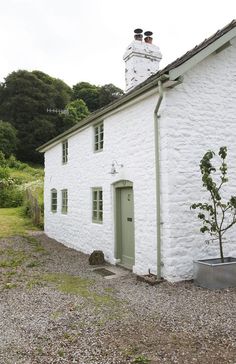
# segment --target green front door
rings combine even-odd
[[[120,239],[120,254],[121,264],[128,268],[132,268],[134,264],[135,249],[134,248],[134,218],[133,209],[134,211],[133,204],[133,191],[132,187],[126,187],[120,189],[120,234],[119,233]]]

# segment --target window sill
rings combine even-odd
[[[103,223],[103,221],[100,221],[92,220],[92,223],[100,225],[104,224]]]

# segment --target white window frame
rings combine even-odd
[[[94,126],[94,152],[101,152],[103,150],[104,144],[104,123],[103,121],[95,125]]]
[[[61,213],[63,214],[67,214],[68,212],[68,190],[66,189],[62,189],[61,192]]]
[[[93,188],[92,189],[92,222],[102,224],[103,222],[103,189],[100,187],[95,187]]]
[[[57,200],[57,191],[54,187],[52,190],[51,188],[51,212],[56,213],[57,211],[57,207],[58,203]]]
[[[68,160],[68,140],[64,140],[62,143],[62,164],[67,164]]]

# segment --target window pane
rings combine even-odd
[[[93,201],[93,210],[97,210],[97,201]]]
[[[62,190],[62,211],[63,213],[67,213],[68,199],[68,195],[67,190]]]
[[[93,190],[93,201],[92,206],[93,210],[92,213],[93,221],[96,222],[102,222],[103,214],[103,193],[101,189],[99,188]]]
[[[97,220],[97,211],[93,211],[93,219],[96,220]]]
[[[95,136],[94,141],[94,150],[97,151],[103,149],[103,143],[100,142],[103,142],[103,132],[104,128],[103,123],[100,124],[94,127]]]
[[[51,210],[52,212],[56,212],[57,210],[57,192],[56,190],[52,190],[51,193]]]
[[[63,163],[67,163],[68,159],[68,141],[64,141],[62,144],[62,161]]]
[[[97,190],[93,191],[93,200],[96,201],[97,199],[97,191],[95,191]]]

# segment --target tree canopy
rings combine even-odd
[[[74,100],[79,99],[83,99],[86,104],[90,112],[96,111],[98,109],[105,106],[111,102],[115,100],[124,94],[122,90],[112,84],[107,84],[103,86],[96,86],[91,84],[87,82],[80,82],[73,86],[72,91],[73,89],[73,96],[72,96]]]
[[[7,158],[16,151],[17,147],[18,140],[17,137],[17,132],[15,128],[9,123],[7,122],[3,122],[1,119],[0,122],[0,150]]]
[[[85,118],[85,117],[89,115],[89,113],[90,113],[86,104],[83,100],[79,99],[80,100],[74,100],[67,104],[66,109],[68,112],[68,114],[66,114],[66,119],[71,120],[71,123],[76,122],[78,122]]]
[[[16,154],[18,159],[25,161],[40,162],[42,157],[36,151],[37,147],[67,129],[71,124],[63,116],[56,114],[51,114],[46,111],[49,109],[64,109],[66,105],[71,99],[71,89],[61,80],[55,79],[44,73],[39,71],[30,72],[23,70],[19,70],[8,75],[0,86],[0,118],[9,122],[14,126],[18,133],[19,143]]]

